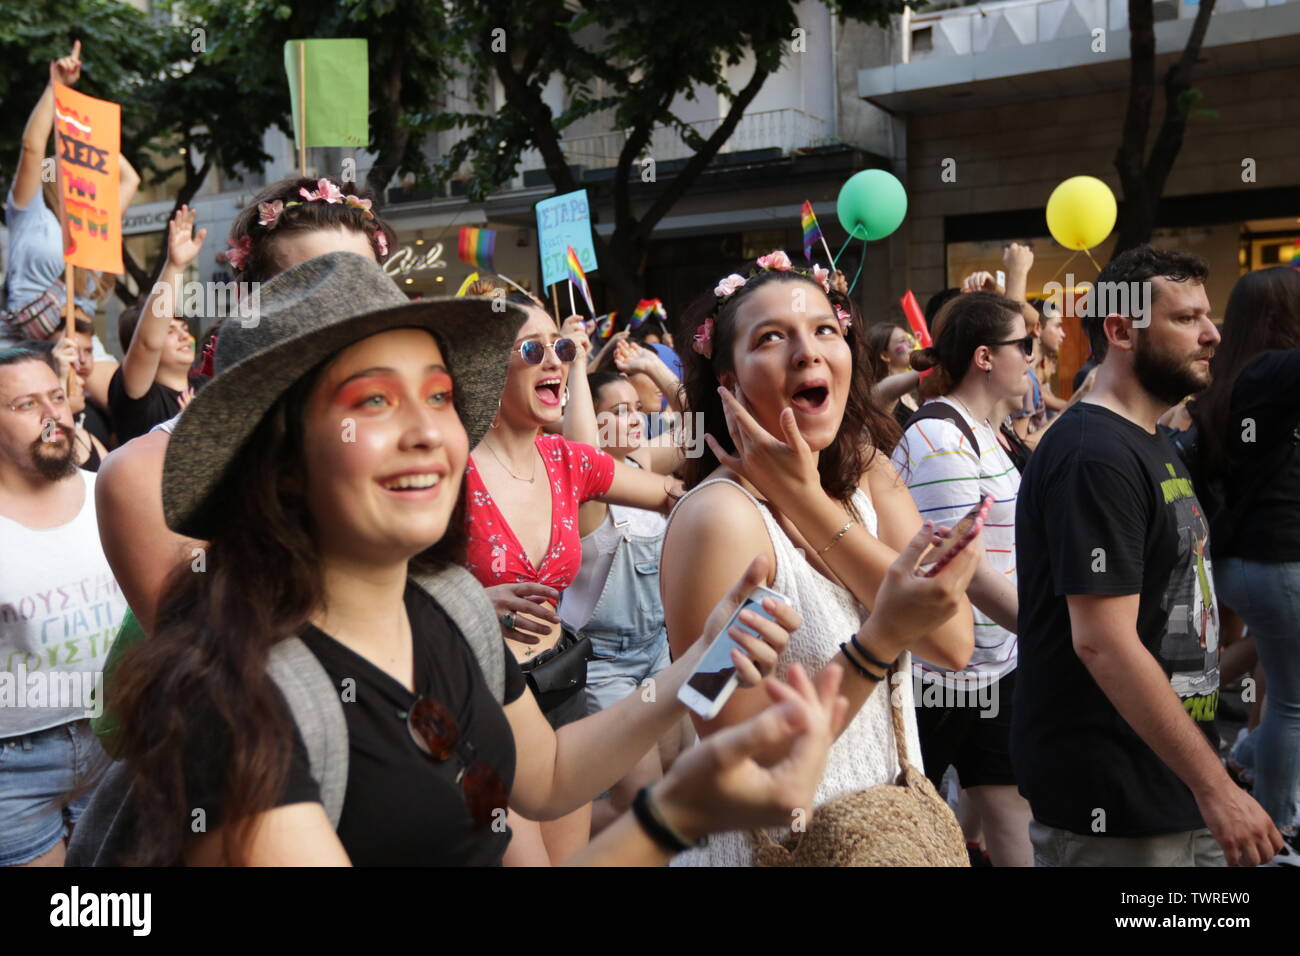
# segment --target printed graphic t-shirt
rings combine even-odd
[[[101,548],[94,499],[95,474],[80,470],[69,480],[85,482],[85,499],[80,511],[68,524],[35,530],[0,515],[0,738],[29,734],[91,716],[103,697],[98,692],[104,659],[126,611],[126,604]]]
[[[1190,790],[1121,717],[1074,651],[1066,595],[1140,595],[1136,629],[1142,644],[1161,665],[1184,708],[1211,741],[1219,693],[1219,622],[1209,554],[1207,522],[1178,454],[1161,434],[1152,434],[1105,407],[1083,402],[1063,414],[1039,444],[1022,479],[1017,521],[1020,662],[1012,717],[1011,756],[1018,784],[1039,823],[1085,835],[1148,836],[1198,829],[1205,826]]]

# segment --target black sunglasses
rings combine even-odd
[[[473,748],[469,741],[461,737],[457,723],[447,708],[435,700],[421,696],[411,707],[407,715],[407,727],[417,745],[437,762],[446,761],[454,751],[460,756],[462,767],[456,778],[476,825],[481,828],[491,824],[497,811],[507,808],[509,795],[497,772],[485,762],[473,760]],[[469,760],[459,754],[461,742],[469,751]]]
[[[1023,338],[1007,340],[991,343],[989,347],[994,348],[1010,344],[1018,345],[1027,357],[1031,357],[1033,352],[1033,335],[1029,334]]]
[[[528,365],[539,365],[543,360],[546,348],[550,347],[554,349],[556,357],[561,363],[570,363],[576,358],[577,345],[573,340],[566,338],[559,338],[549,346],[537,340],[530,340],[523,343],[517,350]]]

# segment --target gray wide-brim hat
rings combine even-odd
[[[263,283],[248,317],[228,317],[221,327],[214,362],[215,377],[189,402],[174,430],[165,457],[162,488],[165,519],[172,531],[198,539],[209,539],[224,520],[212,499],[239,453],[273,405],[308,372],[347,347],[371,335],[397,328],[425,328],[435,335],[453,376],[456,403],[472,449],[488,430],[495,415],[508,371],[511,347],[527,315],[522,309],[501,301],[475,297],[447,297],[410,301],[372,259],[339,251],[308,260]]]

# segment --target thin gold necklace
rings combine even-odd
[[[512,478],[532,484],[535,483],[536,459],[533,459],[533,472],[531,476],[526,478],[517,475],[510,469],[487,441],[485,437],[482,443],[489,451],[502,467]]]
[[[979,420],[975,413],[967,406],[965,402],[958,397],[955,393],[949,393],[948,397],[958,402],[971,418],[976,420],[978,422]],[[983,418],[983,423],[992,427],[987,417]]]

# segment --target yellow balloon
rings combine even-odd
[[[1065,180],[1053,190],[1046,207],[1046,219],[1050,233],[1057,242],[1066,248],[1077,251],[1092,248],[1104,241],[1114,227],[1117,216],[1117,204],[1113,192],[1104,182],[1094,177],[1079,175]]]

